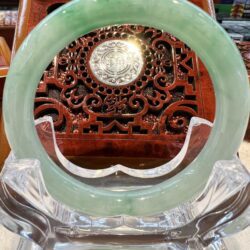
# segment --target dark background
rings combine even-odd
[[[7,7],[16,7],[17,8],[19,0],[0,0],[0,6],[1,8],[9,6]]]

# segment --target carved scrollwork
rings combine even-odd
[[[236,44],[241,53],[241,54],[246,66],[246,68],[248,72],[249,80],[250,78],[250,42],[237,42]]]
[[[45,72],[39,85],[36,97],[35,114],[36,118],[46,114],[54,116],[56,132],[65,134],[77,133],[81,135],[94,133],[103,134],[121,134],[174,135],[185,134],[192,116],[202,116],[197,65],[197,59],[193,51],[177,39],[169,34],[153,28],[136,25],[123,25],[103,28],[87,34],[73,42],[56,56]],[[125,45],[118,41],[134,42],[142,55],[142,65],[137,76],[126,81],[120,77],[113,77],[114,81],[124,81],[125,85],[114,82],[108,84],[105,80],[105,74],[99,79],[93,70],[101,70],[98,64],[94,68],[90,66],[91,56],[95,56],[94,60],[97,64],[100,60],[96,57],[106,51],[99,51],[95,50],[108,41],[118,43],[119,50],[123,51]],[[124,61],[118,58],[120,65],[115,65],[114,56],[111,62],[107,62],[106,66],[121,72],[125,66]],[[105,59],[112,58],[110,53]]]

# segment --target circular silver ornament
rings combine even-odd
[[[91,55],[89,63],[91,71],[96,78],[100,81],[108,85],[115,86],[119,86],[128,84],[132,82],[137,79],[141,72],[143,68],[144,63],[140,47],[135,43],[129,41],[117,40],[109,40],[98,45],[93,51]]]

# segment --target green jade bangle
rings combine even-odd
[[[237,48],[223,29],[210,17],[200,9],[184,0],[75,0],[63,6],[43,20],[29,35],[19,50],[11,66],[5,87],[4,96],[4,119],[7,136],[12,149],[18,158],[34,158],[40,160],[46,186],[50,194],[57,200],[72,208],[90,215],[101,216],[112,216],[124,214],[134,216],[154,215],[172,208],[193,198],[201,192],[207,182],[215,161],[231,159],[237,150],[243,138],[249,115],[249,85],[245,67]],[[117,192],[103,190],[84,184],[70,176],[58,167],[50,158],[41,144],[35,129],[33,111],[35,94],[38,83],[43,72],[57,53],[75,39],[98,28],[116,24],[136,24],[158,28],[174,35],[186,43],[196,52],[206,65],[213,80],[216,94],[216,116],[214,128],[205,147],[195,160],[184,170],[172,178],[152,187],[140,190]]]

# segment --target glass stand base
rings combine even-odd
[[[216,163],[207,185],[201,194],[194,200],[161,214],[149,217],[133,217],[124,215],[113,217],[94,217],[74,211],[53,199],[46,190],[42,176],[39,162],[35,160],[17,160],[11,155],[6,162],[0,180],[0,223],[9,230],[31,241],[43,249],[138,249],[139,245],[141,249],[226,249],[223,243],[222,238],[245,229],[250,223],[249,193],[250,187],[250,175],[237,158],[230,161],[221,161]],[[30,244],[31,249],[36,249],[34,244]]]
[[[193,248],[186,246],[183,247],[179,244],[169,242],[161,243],[155,243],[140,245],[133,245],[130,239],[130,244],[110,244],[106,243],[102,245],[94,242],[76,243],[58,243],[52,248],[55,250],[112,250],[110,249],[119,250],[170,250],[189,249],[218,250],[249,250],[250,238],[249,240],[250,231],[250,227],[236,234],[220,239],[214,242],[207,247],[202,246],[199,248]],[[5,250],[41,250],[43,249],[33,242],[18,235],[13,233],[1,226],[0,227],[0,232],[1,248]]]
[[[235,155],[232,160],[223,160],[216,162],[206,185],[202,192],[191,200],[169,210],[150,216],[136,216],[120,215],[109,217],[97,217],[82,213],[64,205],[53,198],[47,190],[42,173],[42,167],[39,161],[34,159],[17,159],[11,154],[6,161],[0,177],[0,225],[20,237],[18,246],[10,248],[23,250],[36,249],[86,249],[90,250],[131,249],[150,249],[154,250],[171,249],[227,249],[223,241],[224,238],[242,231],[250,225],[250,174]],[[187,163],[195,158],[194,141],[201,142],[199,131],[207,131],[212,125],[201,119],[195,118],[191,123],[187,138],[182,151],[173,161],[159,168],[162,171],[154,172],[128,172],[125,166],[115,166],[110,169],[110,173],[97,171],[103,177],[92,175],[92,171],[80,172],[80,167],[74,166],[61,155],[53,138],[55,138],[52,123],[50,121],[52,139],[47,141],[54,149],[57,158],[67,170],[76,169],[73,174],[83,177],[82,181],[89,181],[88,185],[94,185],[98,188],[113,188],[117,190],[117,186],[109,186],[118,181],[112,181],[118,176],[122,182],[122,186],[128,189],[133,182],[133,188],[143,188],[147,186],[154,185],[147,178],[149,174],[156,178],[161,177],[159,173],[166,173],[170,170],[176,168],[185,158]],[[37,128],[43,128],[49,120],[37,122]],[[116,167],[123,172],[124,180],[119,176]],[[102,181],[106,178],[111,181]],[[203,143],[198,144],[202,148]],[[126,170],[129,175],[125,176]],[[2,232],[0,228],[0,238]]]

